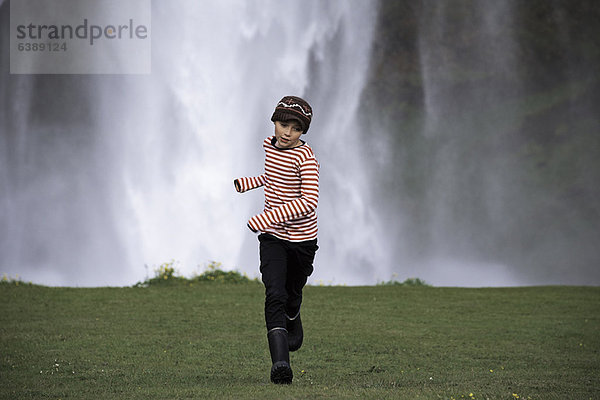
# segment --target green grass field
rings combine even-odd
[[[360,287],[306,287],[302,315],[306,334],[304,346],[290,357],[295,376],[292,386],[276,386],[269,382],[270,362],[263,319],[263,286],[258,283],[226,284],[211,282],[140,288],[53,288],[9,283],[0,284],[0,399],[330,399],[600,399],[600,287],[549,287],[480,289],[388,286]]]

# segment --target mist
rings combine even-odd
[[[316,113],[306,138],[320,160],[319,246],[311,283],[361,285],[417,277],[437,286],[504,286],[550,284],[599,284],[600,238],[599,177],[599,34],[589,23],[599,11],[589,1],[574,7],[562,2],[436,2],[314,1],[299,5],[276,2],[173,2],[152,4],[152,73],[148,75],[9,75],[9,2],[0,3],[0,188],[0,273],[41,284],[79,286],[131,285],[148,277],[162,263],[174,261],[179,273],[190,277],[212,262],[258,277],[257,239],[246,227],[247,219],[262,210],[262,191],[235,194],[232,179],[262,173],[262,138],[272,134],[271,114],[277,99],[292,93],[308,99]]]
[[[384,146],[373,140],[372,157],[380,161],[371,174],[382,177],[378,190],[387,215],[396,215],[397,229],[388,233],[398,248],[394,253],[404,270],[432,281],[461,285],[468,282],[502,282],[510,284],[599,284],[600,207],[596,199],[600,193],[600,143],[599,94],[600,34],[594,21],[600,10],[594,2],[535,1],[423,2],[417,4],[409,2],[382,2],[375,49],[372,56],[372,74],[363,101],[370,109],[364,115],[366,131],[384,130]]]

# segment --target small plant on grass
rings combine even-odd
[[[180,283],[187,281],[187,279],[176,275],[177,271],[175,268],[175,261],[171,260],[170,262],[166,262],[162,264],[158,267],[154,269],[155,275],[153,278],[148,279],[143,283],[139,283],[135,286],[162,285],[170,285]]]
[[[155,270],[156,274],[156,278],[163,280],[173,279],[175,276],[175,269],[173,266],[174,262],[172,259],[172,261],[168,263],[164,263],[156,269]]]
[[[182,284],[191,286],[195,283],[200,282],[233,283],[241,283],[258,282],[258,278],[250,279],[248,276],[237,271],[223,271],[221,262],[212,261],[209,263],[204,272],[191,278],[186,278],[178,275],[178,271],[174,267],[175,261],[172,261],[162,264],[154,270],[155,276],[143,282],[136,283],[135,287],[144,287],[160,285],[164,285],[168,286]]]
[[[2,278],[0,281],[0,285],[5,286],[16,286],[27,285],[31,286],[33,284],[30,282],[26,283],[21,280],[17,274],[14,278],[12,278],[5,274],[3,274]]]
[[[421,278],[408,278],[406,279],[402,282],[395,280],[396,274],[392,274],[392,280],[390,280],[386,282],[382,282],[378,283],[378,285],[385,286],[422,286],[420,287],[427,286],[432,286],[425,282],[426,281],[419,279]]]
[[[192,279],[195,281],[202,282],[238,283],[258,282],[258,279],[250,279],[246,274],[242,274],[237,271],[224,271],[220,268],[222,268],[221,262],[211,261],[204,272]]]

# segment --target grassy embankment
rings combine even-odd
[[[370,287],[306,287],[303,314],[306,335],[304,347],[290,357],[295,376],[293,386],[273,386],[268,379],[270,365],[262,314],[263,288],[258,282],[227,283],[181,281],[168,285],[127,288],[52,288],[3,282],[0,286],[0,399],[112,399],[255,398],[470,399],[599,399],[598,377],[600,366],[600,287],[548,287],[489,289],[444,288],[385,285]]]

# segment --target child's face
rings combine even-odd
[[[301,143],[299,139],[303,131],[301,126],[299,122],[295,120],[289,120],[287,121],[275,121],[275,128],[276,146],[280,148],[292,148],[297,146]]]

